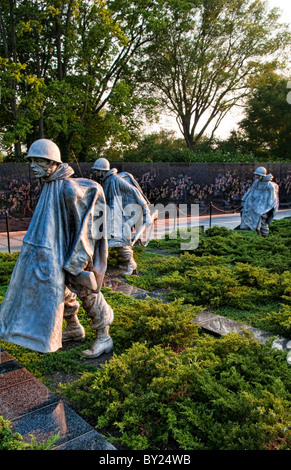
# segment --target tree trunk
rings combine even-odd
[[[3,43],[4,57],[7,59],[9,59],[9,54],[7,37],[4,23],[1,9],[0,10],[0,27],[1,35]]]
[[[58,79],[60,82],[63,78],[63,71],[62,56],[61,45],[62,47],[61,40],[61,31],[60,20],[58,16],[56,16],[56,38],[57,58],[57,63]]]
[[[17,105],[16,96],[14,92],[15,88],[15,85],[14,87],[12,83],[11,85],[12,95],[11,102],[11,106],[12,110],[13,118],[16,123],[18,115],[18,110]],[[14,143],[14,147],[15,157],[16,161],[21,161],[21,156],[22,156],[20,139],[18,137],[18,140]]]
[[[14,143],[14,147],[15,159],[17,162],[21,162],[22,153],[21,150],[21,145],[19,141],[18,141]]]
[[[11,29],[11,45],[12,59],[15,64],[17,60],[17,45],[16,41],[15,20],[14,10],[15,4],[15,0],[9,0],[10,9]],[[11,89],[12,93],[11,98],[11,106],[13,117],[15,122],[17,122],[18,114],[18,110],[16,94],[16,85],[12,80],[9,85]],[[21,143],[18,137],[17,140],[14,144],[15,160],[17,161],[21,161],[22,152],[21,151]]]
[[[41,114],[38,122],[38,138],[41,139],[45,138],[44,129],[44,124],[43,113],[41,110]]]
[[[192,152],[193,152],[194,147],[194,143],[193,136],[190,130],[190,119],[185,116],[181,117],[180,118],[180,127],[186,143],[188,149]]]

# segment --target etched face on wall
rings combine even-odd
[[[31,164],[31,169],[33,174],[35,178],[43,178],[48,176],[55,170],[57,166],[53,161],[46,159],[38,157],[32,157],[30,158]]]

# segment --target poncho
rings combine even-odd
[[[260,225],[260,220],[262,215],[267,214],[266,224],[270,224],[274,217],[278,209],[279,204],[278,189],[278,185],[271,181],[273,175],[268,175],[264,177],[262,181],[255,180],[250,188],[242,198],[243,208],[240,229],[248,229],[255,231]]]
[[[66,272],[73,276],[77,275],[91,263],[100,244],[100,228],[105,208],[104,194],[101,186],[93,181],[80,178],[69,178],[75,172],[67,164],[61,164],[53,175],[44,182],[42,191],[27,232],[23,240],[23,246],[13,271],[8,289],[0,308],[0,339],[41,352],[54,352],[62,346],[62,327],[64,307],[64,297]]]
[[[118,247],[130,245],[132,228],[138,226],[142,221],[142,208],[149,205],[149,201],[143,193],[138,183],[130,173],[125,172],[117,173],[117,169],[113,168],[107,172],[104,178],[103,187],[106,203],[108,207],[107,234],[109,247]]]

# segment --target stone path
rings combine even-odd
[[[282,337],[277,336],[273,334],[227,318],[225,317],[213,314],[207,311],[202,311],[196,315],[195,322],[205,331],[215,335],[222,336],[227,334],[231,332],[236,332],[242,335],[246,331],[252,334],[255,339],[260,343],[263,344],[271,338],[275,338],[272,344],[272,347],[287,352],[291,349],[291,341]]]
[[[193,321],[199,325],[206,332],[219,336],[225,335],[231,332],[237,332],[242,335],[246,331],[252,334],[254,338],[262,344],[271,338],[274,338],[272,346],[273,347],[287,352],[291,350],[291,340],[286,339],[260,329],[256,328],[250,326],[204,310],[203,312],[197,313],[195,318]],[[117,292],[121,292],[134,298],[144,300],[148,297],[155,298],[168,302],[164,296],[167,293],[168,289],[159,289],[151,292],[138,288],[126,283],[120,278],[116,276],[117,272],[112,271],[113,276],[108,275],[105,279],[106,286]]]

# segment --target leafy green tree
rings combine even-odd
[[[245,117],[239,124],[241,135],[245,138],[253,152],[260,156],[268,158],[271,156],[282,160],[283,161],[290,160],[291,154],[291,105],[287,102],[288,84],[288,79],[271,72],[262,75],[253,82],[251,92],[247,100]]]
[[[178,155],[182,155],[189,152],[186,147],[184,139],[180,139],[176,138],[174,132],[162,130],[158,133],[145,134],[138,142],[136,146],[124,152],[123,157],[125,161],[157,162],[167,161],[171,161],[171,156],[174,155],[175,161],[178,161]]]
[[[290,42],[290,33],[286,25],[279,24],[279,14],[277,9],[269,10],[265,0],[203,0],[199,2],[189,2],[183,16],[179,16],[162,30],[156,40],[147,49],[148,57],[144,57],[141,78],[145,84],[155,90],[162,106],[174,115],[189,149],[193,151],[196,144],[207,130],[212,130],[212,137],[224,117],[233,106],[241,104],[243,99],[248,96],[250,78],[260,75],[265,69],[275,69],[278,64],[282,67],[284,62],[277,60]]]
[[[0,115],[2,132],[4,130],[4,135],[2,141],[4,147],[14,144],[14,151],[16,159],[19,159],[21,155],[21,143],[26,139],[27,135],[31,130],[31,124],[39,115],[39,108],[43,99],[42,91],[43,81],[41,77],[31,72],[29,61],[27,56],[29,49],[26,39],[23,35],[27,26],[25,15],[32,15],[32,23],[34,19],[33,11],[27,3],[25,9],[18,7],[16,0],[3,0],[0,5],[0,21],[1,41],[0,74],[1,98],[2,109]],[[20,51],[25,51],[22,61],[20,58]]]
[[[83,0],[48,0],[44,2],[37,2],[33,0],[3,0],[0,5],[1,95],[3,110],[0,115],[0,128],[3,135],[1,144],[8,149],[13,143],[16,159],[20,158],[23,144],[29,145],[36,138],[44,136],[55,140],[59,145],[65,158],[69,158],[72,150],[83,158],[90,149],[94,148],[98,150],[115,139],[127,143],[131,138],[131,134],[137,131],[140,122],[134,113],[135,109],[154,106],[152,98],[138,97],[131,71],[131,61],[137,50],[153,37],[153,30],[160,21],[159,2],[149,3],[145,0],[139,0],[134,2],[97,0],[90,2]]]

